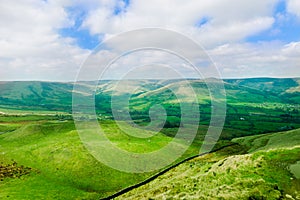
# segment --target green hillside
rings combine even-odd
[[[26,108],[50,110],[58,110],[64,108],[70,109],[72,101],[72,92],[78,93],[83,96],[90,95],[94,87],[94,83],[90,82],[77,82],[77,86],[81,91],[73,91],[73,83],[43,82],[25,82],[19,81],[17,82],[0,82],[0,105],[6,105],[10,107],[21,108]],[[260,78],[254,79],[237,79],[224,80],[224,83],[227,95],[227,102],[231,104],[238,103],[287,103],[290,101],[296,100],[299,95],[298,91],[300,79],[282,79]],[[186,85],[185,80],[174,80],[170,81],[158,80],[124,80],[120,82],[116,81],[100,81],[97,85],[96,95],[100,97],[109,95],[122,96],[127,91],[136,99],[143,100],[143,98],[151,96],[156,99],[161,100],[163,96],[168,94],[168,87],[176,92],[185,96],[184,92]],[[200,103],[204,104],[210,101],[209,91],[204,80],[189,80],[188,82],[193,88],[198,96]],[[295,97],[288,100],[288,95]],[[172,100],[165,101],[167,103]],[[117,83],[120,86],[116,87]],[[181,98],[187,101],[188,99]]]
[[[7,199],[95,199],[106,196],[123,188],[143,180],[151,174],[131,174],[118,171],[106,166],[95,160],[83,146],[76,131],[72,121],[44,120],[42,117],[40,122],[36,120],[24,122],[23,120],[14,122],[14,127],[11,126],[11,122],[1,122],[2,131],[6,131],[6,133],[0,134],[0,150],[1,154],[0,159],[1,166],[6,166],[16,162],[18,166],[25,166],[33,169],[30,173],[19,178],[12,178],[8,177],[3,173],[4,177],[0,177],[0,199]],[[154,146],[147,142],[142,142],[137,139],[133,142],[131,146],[126,146],[127,150],[136,151],[143,149],[149,149],[158,148],[170,139],[163,135],[158,135],[156,141],[153,137]],[[107,131],[110,132],[110,139],[120,146],[126,144],[130,139],[117,133],[119,132],[116,126],[113,122],[106,122]]]
[[[300,128],[300,108],[299,104],[300,100],[300,94],[297,89],[299,86],[299,79],[254,78],[254,79],[237,79],[224,80],[224,84],[226,91],[226,104],[227,108],[225,126],[227,128],[247,132],[247,135],[251,135]],[[111,96],[114,96],[116,107],[121,113],[129,109],[132,118],[137,124],[146,125],[150,122],[149,109],[156,104],[162,105],[167,112],[168,118],[165,126],[169,128],[175,128],[180,125],[181,113],[178,97],[185,105],[192,105],[190,94],[185,80],[124,80],[120,82],[116,81],[102,81],[98,83],[95,92],[95,101],[96,113],[103,118],[112,118],[111,101]],[[5,109],[25,110],[32,111],[47,111],[72,113],[72,91],[76,95],[81,103],[77,106],[84,107],[86,103],[86,97],[93,93],[95,82],[83,82],[77,83],[77,91],[73,90],[73,83],[31,82],[1,82],[0,87],[0,111],[5,112]],[[188,80],[188,84],[192,86],[198,98],[201,119],[200,124],[206,126],[210,124],[212,103],[210,99],[211,98],[205,80]],[[232,138],[242,136],[236,133],[231,133]],[[126,101],[129,97],[129,106]],[[189,120],[193,121],[192,115]],[[14,112],[9,110],[8,113]]]
[[[72,92],[73,84],[61,83],[39,82],[2,82],[0,85],[0,105],[10,108],[20,109],[39,110],[54,110],[58,111],[62,110],[71,109]]]
[[[299,83],[300,79],[298,78],[249,78],[247,79],[227,79],[223,81],[230,83],[231,83],[235,85],[244,86],[251,88],[258,89],[262,91],[272,92],[276,94],[277,93],[281,94],[289,91],[295,89],[293,88],[299,87]]]
[[[0,82],[0,199],[97,199],[109,196],[123,189],[141,182],[159,172],[129,174],[113,169],[97,161],[82,144],[74,124],[72,113],[72,94],[78,97],[78,106],[85,108],[87,100],[95,88],[95,106],[97,118],[110,141],[116,146],[126,151],[138,153],[155,152],[174,140],[174,146],[187,147],[187,151],[173,163],[169,167],[186,158],[197,155],[210,125],[212,109],[218,109],[218,105],[214,106],[205,80],[191,80],[187,82],[192,86],[199,103],[194,103],[186,80],[124,80],[119,83],[115,81],[101,81],[95,86],[95,82],[79,82],[75,91],[72,83],[30,82]],[[273,199],[296,198],[300,190],[299,181],[300,126],[299,79],[274,79],[262,78],[256,79],[224,80],[224,86],[226,90],[226,99],[217,99],[218,103],[226,100],[226,116],[223,130],[215,149],[222,146],[235,143],[234,145],[184,163],[155,180],[122,196],[137,199],[165,199],[174,197],[178,199],[202,198],[207,199],[233,199]],[[166,112],[166,123],[151,121],[153,116],[163,119],[157,109],[151,110],[158,103]],[[196,126],[197,135],[189,147],[187,139]],[[193,109],[199,107],[200,112],[200,122],[195,123]],[[92,134],[89,145],[97,146],[97,134]],[[144,126],[151,124],[153,128],[146,130],[136,129],[137,125]],[[89,122],[91,114],[82,115],[81,121]],[[112,113],[111,103],[112,96],[115,101],[113,105],[119,119]],[[186,113],[182,113],[180,103],[190,109]],[[94,132],[93,126],[87,126],[86,134]],[[173,139],[180,128],[183,134],[179,138]],[[130,118],[122,118],[125,111],[129,111]],[[162,158],[169,158],[171,154],[165,153]],[[214,93],[221,89],[216,85]],[[122,130],[116,122],[124,126]],[[159,132],[155,131],[160,127],[163,128]],[[188,119],[181,123],[183,117]]]
[[[140,182],[158,172],[144,173],[127,173],[116,170],[109,167],[96,160],[83,145],[75,128],[73,120],[61,120],[61,117],[56,115],[14,115],[0,115],[0,199],[30,199],[97,199],[108,196],[122,189]],[[101,121],[101,125],[111,142],[120,148],[130,152],[142,153],[151,152],[160,149],[170,142],[173,139],[161,133],[152,133],[148,131],[141,132],[141,130],[136,134],[153,135],[151,138],[138,138],[125,134],[117,125],[114,121],[110,120]],[[192,145],[185,154],[176,161],[177,162],[192,155],[196,155],[199,150],[197,146]],[[187,145],[184,140],[177,139],[173,141],[175,145],[182,146]],[[134,127],[127,125],[127,131],[133,133],[137,131]],[[169,154],[161,155],[166,158],[170,155]]]
[[[239,143],[237,145],[226,148],[220,151],[196,158],[181,165],[173,169],[151,182],[127,193],[117,199],[221,199],[300,199],[300,181],[299,177],[300,169],[299,165],[300,161],[300,129],[293,131],[276,133],[263,136],[254,136],[232,140]],[[245,153],[248,151],[252,153]]]
[[[260,136],[250,136],[241,138],[237,138],[233,139],[233,142],[236,142],[246,147],[247,147],[249,153],[261,150],[267,150],[274,149],[287,148],[300,147],[300,130],[298,129],[286,132],[281,132],[269,134],[265,134]]]
[[[300,85],[300,79],[298,78],[251,78],[249,79],[234,79],[224,80],[225,82],[236,85],[240,86],[244,86],[250,88],[262,91],[262,92],[266,92],[266,94],[270,94],[275,95],[284,99],[285,101],[293,103],[299,103]]]
[[[156,173],[131,174],[118,171],[104,165],[95,160],[83,146],[76,131],[72,120],[61,120],[57,115],[28,115],[16,116],[0,115],[0,177],[0,199],[30,199],[34,198],[49,199],[95,199],[108,196],[120,190],[140,182]],[[120,198],[131,197],[128,199],[159,199],[167,197],[216,199],[216,197],[228,199],[235,197],[239,199],[277,199],[290,195],[296,198],[300,185],[298,179],[299,175],[300,147],[300,129],[290,131],[238,138],[232,141],[238,144],[184,163],[146,185],[131,191]],[[132,137],[122,133],[113,121],[106,120],[101,122],[108,135],[109,139],[122,149],[133,152],[150,152],[160,148],[170,142],[171,138],[163,134],[156,134],[151,140]],[[199,137],[194,143],[182,158],[197,154],[203,137]],[[223,137],[238,131],[224,128]],[[205,134],[206,128],[201,125],[199,136]],[[221,140],[218,146],[229,143]],[[177,140],[178,145],[184,145],[183,141]],[[127,125],[130,132],[137,131]],[[166,128],[162,131],[166,133],[171,130]],[[8,174],[7,170],[12,170],[12,175]],[[148,130],[145,134],[149,134]]]

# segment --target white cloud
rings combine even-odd
[[[102,6],[90,12],[88,17],[82,26],[90,29],[93,34],[100,33],[104,33],[110,35],[134,29],[146,27],[156,27],[169,28],[189,35],[198,39],[203,43],[209,45],[215,45],[219,43],[231,41],[239,41],[246,37],[267,29],[271,27],[274,21],[272,16],[273,8],[279,0],[267,0],[263,1],[259,0],[247,1],[231,0],[189,1],[183,2],[179,0],[166,0],[162,1],[158,0],[149,1],[145,0],[132,0],[124,13],[114,16],[113,11],[114,6]],[[204,18],[208,18],[208,23],[202,27],[194,27]]]
[[[300,42],[294,42],[287,44],[280,42],[263,42],[265,43],[253,44],[248,43],[236,44],[226,44],[213,49],[208,52],[219,67],[221,73],[223,77],[260,77],[264,76],[277,77],[295,77],[300,76]]]
[[[87,52],[76,46],[74,41],[70,38],[62,38],[58,33],[59,28],[67,27],[73,24],[62,6],[64,2],[57,3],[54,1],[43,1],[33,0],[25,1],[19,0],[17,1],[8,1],[0,3],[0,26],[5,28],[0,28],[0,80],[29,79],[59,80],[70,79],[74,79],[76,75],[78,67]]]
[[[221,24],[217,26],[211,25],[206,26],[202,29],[194,29],[192,36],[197,39],[197,41],[204,45],[204,46],[209,48],[217,45],[221,45],[225,43],[232,42],[232,43],[236,42],[240,42],[248,36],[254,35],[271,27],[274,21],[273,17],[260,17],[258,18],[254,18],[247,21],[236,21],[226,24]]]
[[[298,0],[287,0],[287,8],[288,12],[289,12],[296,15],[296,16],[300,18],[300,1]]]
[[[278,42],[268,42],[256,44],[247,43],[243,40],[248,37],[272,28],[275,21],[280,19],[274,12],[275,7],[280,0],[269,0],[263,1],[259,0],[249,1],[229,0],[195,1],[188,1],[183,4],[181,1],[167,0],[163,1],[155,0],[154,1],[132,0],[130,6],[122,13],[114,16],[112,8],[102,7],[94,10],[90,13],[83,26],[90,29],[93,34],[104,33],[109,37],[121,32],[133,29],[147,27],[156,27],[169,28],[189,36],[204,46],[220,68],[221,74],[225,77],[278,76],[300,76],[299,67],[300,60],[294,55],[299,55],[295,48],[287,48],[293,44],[286,44]],[[201,26],[195,26],[202,18],[207,18],[208,22]],[[131,40],[127,41],[130,45],[139,40],[141,36],[137,36],[136,40]],[[126,44],[120,42],[113,47],[120,46],[126,48]],[[180,47],[193,53],[193,49],[186,47]],[[168,40],[163,40],[159,42],[172,46],[167,44]],[[151,34],[143,36],[145,38],[152,38]],[[135,60],[139,60],[141,56],[139,55]]]
[[[208,1],[156,0],[149,1],[145,0],[131,0],[128,8],[122,0],[52,0],[45,1],[37,0],[22,0],[8,1],[0,0],[0,26],[5,28],[0,28],[0,80],[27,79],[60,80],[71,80],[75,78],[79,66],[84,60],[90,51],[80,48],[73,38],[62,37],[58,31],[62,28],[73,26],[77,15],[67,10],[67,7],[82,9],[86,14],[80,29],[87,29],[93,34],[103,34],[106,39],[119,33],[134,29],[149,27],[156,27],[167,28],[185,34],[203,45],[219,66],[222,74],[227,77],[250,76],[300,76],[299,67],[300,60],[299,41],[287,44],[282,42],[268,42],[256,44],[246,43],[246,38],[270,29],[275,23],[286,23],[286,17],[284,13],[274,13],[274,8],[280,0],[212,0]],[[125,60],[124,64],[136,64],[139,60],[148,64],[156,59],[146,54],[137,55]],[[286,0],[288,12],[300,17],[300,0]],[[193,47],[180,45],[180,48],[193,56],[197,56],[198,52],[193,51]],[[134,44],[138,39],[134,38],[123,43],[114,44],[113,47],[126,48],[127,43]],[[175,46],[166,39],[158,42],[167,47]],[[150,35],[144,35],[139,39],[150,37]],[[160,60],[161,55],[153,54]],[[112,56],[114,52],[104,54]],[[116,15],[116,7],[120,13]],[[280,32],[282,30],[274,30],[274,35],[276,31]]]

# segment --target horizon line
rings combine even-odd
[[[163,79],[158,79],[152,78],[154,79],[146,78],[142,79],[144,78],[138,79],[140,78],[132,79],[112,79],[94,80],[40,80],[36,79],[28,80],[30,79],[22,80],[0,80],[0,82],[39,82],[66,83],[86,82],[105,81],[119,81],[138,80],[205,80],[209,79],[228,80],[234,80],[253,79],[300,79],[300,76],[290,77],[278,77],[260,76],[258,77],[231,77],[217,78],[213,77],[205,78],[192,78],[194,77],[188,78],[172,78],[168,79],[162,78]]]

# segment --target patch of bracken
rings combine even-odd
[[[0,163],[0,181],[3,181],[5,177],[6,178],[20,178],[21,176],[29,174],[32,170],[30,167],[25,167],[22,165],[18,166],[18,164],[14,161],[13,160],[11,164],[6,164]]]

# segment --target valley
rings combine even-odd
[[[218,108],[212,106],[210,93],[204,80],[189,80],[197,96],[200,120],[198,125],[191,116],[181,114],[181,105],[189,105],[191,101],[188,97],[182,80],[127,80],[120,84],[128,86],[126,90],[118,89],[116,81],[104,81],[97,83],[96,89],[92,82],[79,82],[77,86],[80,90],[74,92],[72,83],[38,82],[0,82],[0,169],[6,169],[14,165],[31,170],[16,170],[16,175],[5,175],[1,170],[0,199],[96,199],[105,198],[133,185],[140,183],[167,168],[188,158],[197,156],[210,124],[212,110]],[[233,199],[283,199],[300,198],[299,166],[300,126],[300,79],[254,78],[256,79],[233,79],[223,80],[227,98],[219,100],[226,103],[226,116],[222,132],[214,150],[227,145],[232,145],[215,152],[198,157],[183,163],[144,185],[119,196],[118,199],[162,199],[167,198],[188,199],[192,198],[203,199]],[[95,116],[89,113],[82,115],[82,121],[87,121],[96,116],[98,122],[111,142],[119,148],[136,153],[147,153],[157,151],[172,141],[179,147],[186,147],[186,151],[171,164],[155,171],[140,173],[127,173],[111,168],[95,159],[80,140],[72,114],[72,96],[75,92],[79,102],[84,108],[86,96],[95,95]],[[160,104],[166,112],[166,122],[154,124],[153,129],[144,130],[136,128],[148,126],[153,119],[149,114],[152,106]],[[186,135],[196,124],[198,132],[189,146],[184,137],[175,137],[180,128]],[[111,108],[111,97],[114,96],[119,117],[117,120]],[[130,112],[131,120],[120,120],[126,111]],[[188,118],[184,124],[180,123],[183,117]],[[160,132],[155,132],[157,126],[162,126]],[[129,95],[129,104],[123,104]],[[180,93],[181,104],[176,99]],[[126,130],[118,128],[121,123]],[[124,91],[133,91],[130,95]]]

